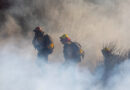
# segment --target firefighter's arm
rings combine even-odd
[[[38,47],[37,42],[35,36],[34,39],[33,38],[32,43],[35,49],[39,48]]]
[[[35,37],[32,41],[32,43],[35,49],[36,49],[35,41]]]

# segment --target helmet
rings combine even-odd
[[[42,28],[38,26],[39,27],[37,27],[34,29],[40,30]]]
[[[105,48],[106,51],[110,52],[111,50],[109,48]]]
[[[36,32],[40,31],[38,32],[43,32],[41,28],[41,27],[37,26],[33,31]]]
[[[71,40],[67,34],[63,34],[60,38],[60,39],[65,40],[65,39],[70,40]]]

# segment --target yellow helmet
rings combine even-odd
[[[71,40],[67,34],[63,34],[60,38],[62,42],[66,42],[71,41]]]
[[[64,34],[59,38],[64,39],[65,39],[70,37],[66,34]]]
[[[106,51],[112,51],[108,48],[105,48]]]

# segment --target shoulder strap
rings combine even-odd
[[[81,45],[77,42],[73,42],[71,43],[79,48],[81,48]]]

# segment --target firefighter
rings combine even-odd
[[[48,55],[49,55],[53,52],[54,46],[52,39],[49,35],[44,33],[44,31],[41,31],[43,30],[39,27],[37,27],[33,30],[35,34],[35,35],[33,39],[32,43],[35,49],[37,49],[38,53],[37,55],[40,60],[44,60],[46,63],[48,60]]]
[[[61,43],[64,45],[63,53],[64,55],[65,60],[65,64],[72,64],[70,63],[75,64],[76,64],[82,61],[81,60],[83,57],[84,59],[84,52],[81,48],[81,45],[80,44],[76,42],[72,42],[68,35],[67,34],[63,34],[60,38]]]
[[[115,46],[111,46],[113,47],[110,46],[109,47],[105,47],[102,49],[102,53],[104,57],[104,71],[103,76],[102,80],[103,78],[103,83],[106,84],[108,79],[110,78],[112,72],[116,65],[117,65],[121,62],[125,60],[124,57],[122,57],[119,55],[114,54],[115,48]]]

